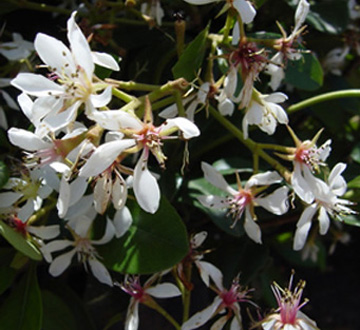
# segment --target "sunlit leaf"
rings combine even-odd
[[[5,222],[0,221],[0,234],[16,249],[21,252],[25,255],[34,260],[41,260],[42,256],[40,252],[34,244],[30,241],[26,239],[19,233],[14,230],[4,223]]]
[[[206,46],[206,42],[209,29],[208,25],[186,48],[180,57],[178,61],[172,69],[173,74],[175,78],[180,78],[182,77],[189,81],[193,80],[196,76],[197,72],[201,66],[205,54]]]

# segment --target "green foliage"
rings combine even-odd
[[[5,299],[0,307],[0,323],[2,329],[23,330],[42,330],[42,316],[43,310],[41,293],[38,284],[36,273],[36,269],[34,265],[32,265],[23,276],[17,285],[14,286],[9,296]]]
[[[40,252],[37,248],[31,241],[24,238],[23,235],[17,232],[6,224],[0,220],[0,234],[16,249],[21,252],[25,255],[34,260],[41,260],[42,256]]]
[[[7,167],[4,162],[0,161],[0,188],[2,188],[7,182],[9,178],[9,171]]]
[[[112,240],[109,244],[98,247],[98,251],[103,258],[105,264],[115,271],[133,274],[147,274],[161,271],[171,267],[180,261],[185,256],[188,251],[188,240],[185,227],[180,217],[175,210],[166,199],[162,197],[159,210],[153,215],[142,211],[136,202],[129,201],[128,206],[133,217],[133,222],[128,232],[122,238]]]
[[[209,26],[207,26],[193,41],[189,43],[177,62],[172,69],[173,74],[174,78],[178,78],[182,77],[191,82],[196,76],[203,62],[204,55],[206,50],[207,38],[209,31]]]
[[[304,90],[310,91],[315,90],[321,87],[323,83],[323,71],[321,65],[317,59],[314,54],[304,53],[301,60],[293,61],[289,61],[286,71],[285,77],[285,81],[290,84],[297,88]]]

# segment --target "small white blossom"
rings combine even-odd
[[[257,191],[257,186],[265,186],[281,182],[282,178],[278,173],[269,171],[264,173],[253,175],[247,182],[243,188],[238,177],[238,190],[233,189],[225,180],[222,175],[207,163],[202,162],[202,167],[206,180],[218,188],[228,193],[228,197],[222,197],[213,195],[205,196],[199,196],[198,199],[204,206],[219,209],[227,209],[229,214],[233,217],[235,225],[245,212],[244,228],[248,236],[257,243],[261,243],[261,234],[260,227],[255,223],[256,217],[254,210],[254,206],[260,206],[272,213],[277,215],[281,215],[287,212],[288,208],[288,204],[287,200],[288,190],[286,186],[280,187],[271,194],[264,196]]]
[[[19,61],[27,58],[31,55],[34,50],[34,46],[31,42],[24,40],[20,33],[12,33],[13,41],[2,43],[0,43],[0,53],[10,61]]]

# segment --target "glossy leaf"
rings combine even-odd
[[[315,90],[321,87],[323,83],[323,71],[320,63],[317,59],[314,54],[308,53],[304,53],[301,60],[293,61],[289,61],[286,71],[285,76],[285,81],[290,84],[297,88],[304,90]]]
[[[124,236],[119,239],[114,239],[107,245],[98,247],[99,254],[103,257],[104,264],[115,271],[136,274],[144,274],[157,272],[171,267],[183,259],[188,251],[188,239],[185,227],[181,219],[175,210],[165,198],[162,197],[158,211],[154,215],[144,212],[135,201],[128,201],[128,206],[133,217],[133,222],[129,230]]]
[[[0,234],[16,249],[21,252],[25,255],[34,260],[42,260],[42,256],[40,252],[34,244],[30,241],[26,239],[19,233],[14,230],[4,223],[5,222],[0,221]]]
[[[172,72],[175,78],[180,78],[182,77],[189,81],[193,80],[195,78],[198,71],[201,66],[205,54],[207,35],[208,37],[209,26],[207,26],[186,48],[180,57],[178,61],[172,69]]]
[[[22,330],[38,330],[42,329],[42,302],[40,290],[38,284],[36,273],[36,269],[34,265],[32,265],[20,281],[16,287],[14,287],[9,296],[4,300],[2,305],[0,308],[0,324],[1,329]]]

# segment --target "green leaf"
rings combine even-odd
[[[185,227],[181,219],[175,210],[164,197],[161,200],[159,210],[154,214],[143,212],[135,201],[128,200],[128,206],[133,217],[133,222],[128,232],[122,238],[112,240],[109,244],[98,247],[98,252],[103,258],[104,264],[115,271],[133,274],[145,274],[157,272],[167,269],[180,262],[187,253],[189,248],[188,243],[188,239]]]
[[[351,181],[347,183],[347,187],[350,189],[355,189],[360,188],[360,176],[358,176],[352,180]]]
[[[285,81],[291,84],[295,87],[304,90],[312,91],[317,89],[321,87],[323,83],[323,71],[320,63],[315,56],[311,53],[304,53],[301,60],[293,61],[289,61],[286,71],[285,76]]]
[[[349,13],[347,5],[347,1],[341,0],[333,0],[330,2],[324,2],[316,3],[310,7],[310,11],[307,17],[307,22],[311,24],[316,29],[321,32],[332,34],[339,34],[345,30],[349,22]]]
[[[360,221],[356,216],[350,215],[348,216],[346,216],[342,217],[342,221],[348,225],[359,227],[360,227]]]
[[[0,266],[0,295],[8,289],[11,285],[14,279],[16,274],[16,270],[7,266],[6,267],[2,266],[1,268]]]
[[[18,284],[4,301],[2,306],[0,308],[0,324],[1,329],[22,330],[42,330],[42,302],[41,295],[36,275],[36,269],[33,264]]]
[[[73,314],[71,310],[65,302],[60,297],[53,293],[44,289],[42,292],[43,308],[43,321],[42,330],[76,330],[77,326],[76,321]]]
[[[31,241],[27,240],[19,233],[14,230],[4,223],[5,222],[0,221],[0,234],[16,249],[21,252],[25,255],[32,259],[37,261],[42,260],[42,256],[40,252],[37,248]]]
[[[360,163],[360,143],[356,144],[352,150],[350,155],[353,160],[358,163]],[[356,180],[355,178],[354,180]]]
[[[0,189],[6,184],[9,178],[9,171],[6,165],[1,160],[0,163]]]
[[[209,29],[209,25],[190,43],[189,43],[177,62],[172,69],[173,74],[175,79],[182,77],[189,81],[191,81],[195,78],[198,71],[201,66],[205,54],[206,46],[206,42],[208,34]]]

